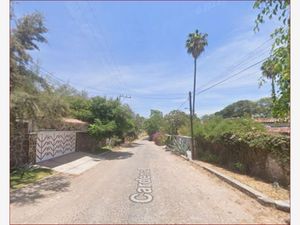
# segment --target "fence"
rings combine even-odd
[[[188,156],[186,157],[191,158],[191,137],[186,136],[174,135],[166,135],[167,139],[166,144],[167,142],[167,147],[168,149],[182,155]]]

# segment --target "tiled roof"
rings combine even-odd
[[[72,118],[63,118],[63,120],[62,118],[63,122],[67,123],[78,124],[85,125],[89,123],[76,119]]]
[[[290,128],[288,127],[269,127],[266,129],[270,132],[275,133],[281,133],[290,134]]]
[[[274,118],[256,118],[254,119],[256,122],[265,123],[272,123],[279,122],[279,120]]]

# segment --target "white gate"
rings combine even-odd
[[[36,154],[36,162],[39,162],[53,158],[66,154],[70,153],[75,151],[76,147],[76,132],[74,131],[41,131],[37,133]]]

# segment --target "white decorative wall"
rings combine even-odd
[[[70,153],[75,151],[76,147],[76,132],[74,131],[41,131],[37,133],[36,154],[36,162],[39,162],[53,158]]]

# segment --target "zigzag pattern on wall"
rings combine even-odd
[[[36,162],[38,162],[59,156],[75,151],[76,143],[76,133],[71,131],[48,131],[46,132],[38,132],[37,138],[36,149]]]

